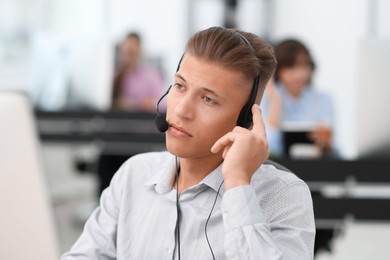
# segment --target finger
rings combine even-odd
[[[223,152],[222,157],[225,158],[227,153],[228,153],[229,149],[230,149],[231,145],[227,145],[229,146],[225,146]]]
[[[248,131],[248,129],[240,126],[235,126],[233,130],[232,131],[232,132],[237,133],[244,133]]]
[[[215,153],[219,152],[222,148],[228,145],[229,145],[234,142],[236,136],[237,135],[232,132],[229,132],[217,140],[211,148],[211,152]]]
[[[257,130],[255,128],[261,126],[262,117],[260,108],[259,107],[257,104],[254,104],[251,108],[253,124],[253,129]]]
[[[265,137],[266,135],[265,126],[260,108],[259,109],[258,105],[254,104],[252,107],[253,121],[253,127],[252,129],[256,132],[262,132]]]

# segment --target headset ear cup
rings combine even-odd
[[[257,76],[252,87],[249,99],[240,112],[239,116],[237,120],[237,125],[242,127],[247,128],[251,127],[252,123],[252,114],[251,109],[256,100],[258,90],[259,76]]]
[[[251,108],[249,103],[248,103],[244,105],[244,106],[240,112],[237,122],[237,125],[245,128],[249,128],[251,125],[252,120],[252,116],[250,112],[250,110]]]

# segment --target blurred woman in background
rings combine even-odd
[[[333,141],[333,107],[332,102],[329,96],[314,89],[311,83],[312,76],[315,69],[315,65],[312,57],[307,47],[301,42],[295,39],[287,39],[278,43],[275,47],[275,53],[278,64],[273,79],[270,80],[266,88],[265,96],[261,104],[265,118],[267,122],[267,133],[269,141],[271,155],[278,157],[278,156],[285,155],[283,149],[284,143],[282,126],[286,123],[309,123],[313,126],[309,132],[308,139],[313,142],[321,155],[325,156],[333,154],[334,150]]]

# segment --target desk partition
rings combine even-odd
[[[357,221],[390,221],[390,158],[388,159],[346,160],[327,159],[315,160],[306,160],[276,159],[275,161],[285,166],[306,182],[310,187],[313,198],[315,215],[318,226],[332,227],[341,223],[347,219],[353,219]],[[85,143],[100,142],[105,153],[118,156],[165,149],[165,136],[157,131],[154,124],[154,113],[115,112],[74,111],[58,112],[46,112],[36,111],[36,117],[39,131],[42,142]]]

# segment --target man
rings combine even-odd
[[[306,184],[291,173],[278,170],[272,166],[263,164],[269,155],[264,123],[258,106],[265,86],[274,70],[276,62],[271,46],[255,35],[246,32],[218,27],[213,27],[194,34],[189,40],[171,86],[167,93],[167,107],[166,122],[158,125],[160,131],[166,131],[167,152],[154,152],[132,156],[116,173],[110,185],[102,194],[100,205],[87,222],[83,233],[73,247],[63,256],[61,260],[74,259],[287,259],[312,259],[315,231],[312,202],[310,192]]]
[[[112,107],[117,110],[138,111],[144,111],[149,112],[154,111],[156,102],[163,92],[164,86],[164,79],[162,74],[155,68],[147,64],[143,63],[141,36],[136,31],[128,34],[119,47],[118,67],[114,77],[113,86],[113,94]]]

